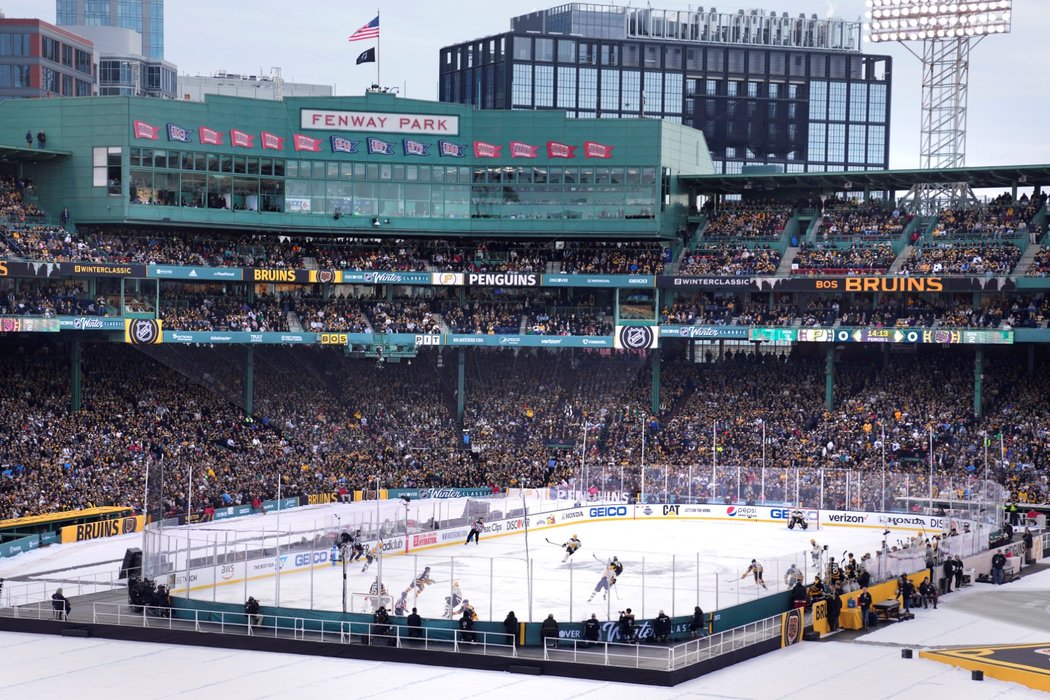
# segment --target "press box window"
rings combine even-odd
[[[122,147],[96,147],[92,148],[93,162],[93,187],[107,187],[107,195],[120,195],[122,178]]]

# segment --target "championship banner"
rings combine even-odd
[[[163,321],[154,319],[125,319],[124,334],[124,343],[136,345],[146,345],[161,344],[163,340]]]
[[[139,515],[63,527],[61,531],[61,542],[64,544],[127,534],[141,531],[144,525],[144,516]]]
[[[617,325],[614,334],[614,348],[621,350],[646,350],[658,348],[659,326],[635,325]]]
[[[799,643],[803,640],[804,622],[803,610],[799,609],[793,609],[782,614],[782,622],[781,645],[782,648]]]

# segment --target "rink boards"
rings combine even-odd
[[[486,523],[482,539],[489,539],[551,529],[571,525],[637,520],[679,520],[737,522],[743,525],[761,523],[786,524],[790,511],[787,507],[723,505],[711,504],[592,504],[557,508],[558,501],[551,501],[554,511],[494,521]],[[261,556],[247,560],[190,569],[190,591],[235,584],[272,577],[277,574],[305,572],[317,567],[335,566],[333,548],[325,548]],[[947,530],[951,524],[948,518],[933,516],[805,509],[806,520],[827,527],[878,528],[920,532]],[[462,545],[470,528],[464,526],[395,536],[383,541],[384,556],[397,556]],[[172,593],[185,593],[187,572],[181,568],[167,577]],[[338,533],[333,530],[330,534],[333,543]],[[365,541],[370,546],[376,541]]]

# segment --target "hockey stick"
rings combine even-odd
[[[545,537],[545,541],[550,544],[560,547],[563,547],[563,545],[552,541],[546,538]]]

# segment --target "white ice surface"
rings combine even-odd
[[[920,648],[972,644],[1050,641],[1050,632],[1001,622],[955,607],[967,597],[996,595],[993,587],[978,585],[944,597],[938,611],[917,611],[916,621],[885,626],[856,640],[806,643],[722,670],[672,689],[636,687],[611,683],[440,668],[100,640],[0,633],[0,698],[14,700],[45,697],[109,698],[133,688],[136,699],[215,697],[222,693],[241,698],[330,697],[337,693],[357,698],[403,697],[416,694],[427,699],[497,697],[501,700],[641,696],[648,698],[796,698],[810,700],[838,688],[853,700],[913,697],[950,697],[965,700],[1046,698],[1043,693],[991,679],[974,683],[966,671],[923,659],[901,660],[900,647]],[[799,551],[812,535],[835,552],[850,546],[856,554],[873,549],[880,533],[832,527],[815,533],[790,532],[776,526],[681,522],[674,523],[613,522],[574,526],[587,548],[634,561],[700,551],[709,566],[734,571],[751,556],[776,557]],[[125,548],[138,545],[139,537],[131,535],[73,545],[54,546],[0,562],[0,576],[32,575],[58,579],[89,571],[108,571]],[[487,573],[488,563],[479,557],[523,557],[521,537],[494,538],[477,547],[451,547],[449,552]],[[1050,571],[1028,577],[1001,590],[1050,590]],[[532,544],[546,571],[559,570],[560,551],[548,545]],[[255,516],[228,523],[244,531],[272,527],[273,516]],[[558,528],[531,536],[533,543],[567,538],[571,528]],[[282,596],[296,588],[293,578],[309,579],[309,573],[283,578]],[[324,508],[303,510],[302,518],[321,518]],[[657,579],[650,578],[647,595],[655,595]],[[386,563],[410,563],[407,557],[390,557]]]

